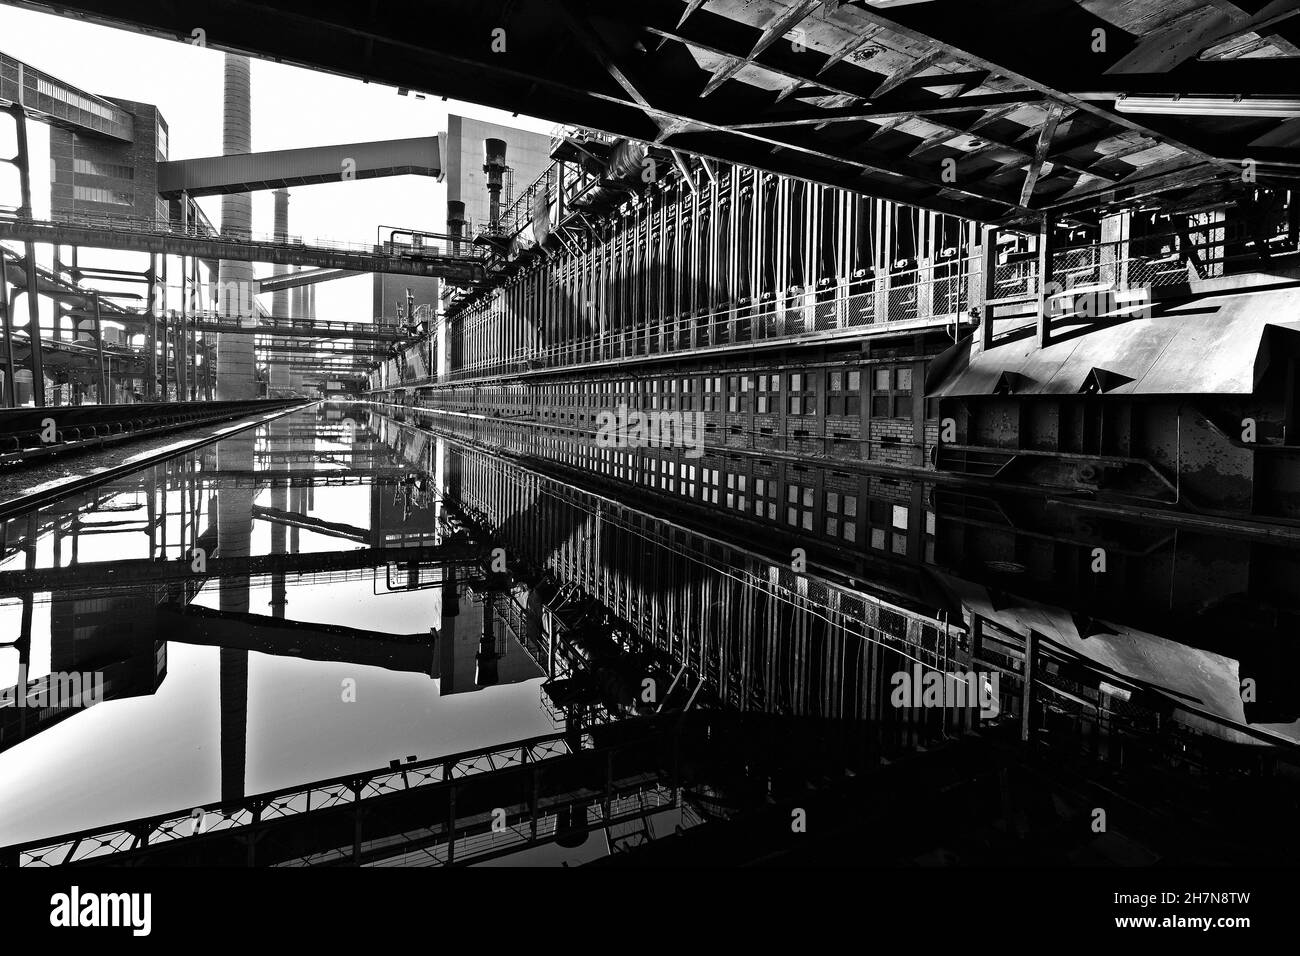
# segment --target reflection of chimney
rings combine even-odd
[[[482,170],[487,174],[487,186],[489,194],[489,217],[490,231],[495,233],[499,223],[501,195],[504,174],[506,167],[506,141],[487,137],[484,141],[485,155],[485,163]]]
[[[464,229],[466,224],[465,213],[465,205],[463,201],[447,200],[447,221],[449,233],[452,237],[459,238],[464,235]],[[452,242],[453,255],[460,255],[460,242]]]
[[[498,682],[498,661],[500,656],[496,651],[495,628],[493,608],[493,596],[490,592],[483,604],[483,612],[482,629],[478,653],[476,655],[476,683],[478,687],[495,686]]]

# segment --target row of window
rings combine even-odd
[[[108,120],[117,121],[118,115],[113,109],[105,105],[82,96],[64,87],[56,85],[42,78],[37,78],[37,92],[43,94],[68,105]]]
[[[631,380],[573,385],[542,386],[538,399],[546,417],[576,417],[570,412],[556,412],[555,406],[611,408],[620,404],[651,409],[712,412],[778,414],[784,389],[786,414],[797,416],[818,416],[817,377],[824,387],[824,413],[833,416],[857,417],[862,409],[862,374],[860,370],[834,370],[824,372],[747,375],[707,376],[702,379],[686,378],[650,379],[644,391],[635,390]],[[875,368],[870,374],[872,415],[878,417],[910,417],[913,376],[911,365]],[[504,404],[520,404],[525,400],[521,390],[510,395]],[[453,396],[453,402],[463,403],[473,392]],[[696,406],[697,383],[700,387],[698,410]],[[488,399],[484,404],[503,404]]]
[[[102,176],[123,179],[134,179],[134,168],[128,165],[101,162],[96,160],[77,158],[74,161],[74,171],[79,174]]]
[[[752,479],[745,473],[616,450],[592,448],[561,435],[530,433],[525,437],[512,429],[504,444],[625,481],[708,504],[723,504],[727,509],[849,544],[865,543],[877,550],[906,555],[911,517],[909,506],[869,498],[863,514],[857,494],[826,490],[821,494],[821,528],[816,527],[817,486],[795,479],[786,483],[782,506],[780,479],[758,475]],[[929,540],[935,533],[934,513],[926,510],[924,533]],[[926,541],[926,553],[930,552],[933,543]]]
[[[117,191],[98,187],[92,187],[78,185],[74,187],[74,198],[78,200],[129,206],[134,204],[134,197],[133,193]]]

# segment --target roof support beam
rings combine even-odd
[[[943,48],[938,48],[913,61],[909,64],[889,75],[871,94],[872,99],[880,98],[907,81],[919,75],[949,55]]]
[[[778,17],[764,29],[761,36],[747,56],[742,59],[733,61],[713,75],[699,95],[706,98],[728,80],[732,78],[757,57],[774,42],[805,19],[812,9],[819,4],[821,0],[796,0],[796,4]]]
[[[1028,208],[1057,128],[1062,112],[1062,107],[1056,103],[1050,110],[1047,118],[1040,132],[1037,147],[1022,187],[1019,205]]]

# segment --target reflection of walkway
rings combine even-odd
[[[276,607],[274,616],[209,609],[199,606],[161,605],[155,611],[156,632],[175,635],[171,640],[187,644],[216,646],[228,651],[243,653],[251,650],[270,655],[381,667],[390,670],[434,675],[433,635],[429,633],[393,634],[329,624],[322,624],[283,619],[283,606]],[[273,603],[277,592],[272,586]]]
[[[678,760],[678,751],[688,754],[703,746],[708,733],[704,721],[645,719],[592,728],[586,735],[555,734],[309,784],[207,806],[204,833],[194,834],[189,809],[0,850],[0,865],[51,866],[72,863],[123,863],[225,865],[368,863],[421,847],[444,863],[480,860],[623,822],[645,814],[648,801],[618,799],[653,792],[663,798],[661,807],[674,806],[679,796],[678,768],[692,766],[691,760]],[[510,829],[498,839],[489,839],[497,808],[504,810]]]
[[[204,571],[195,571],[190,560],[163,561],[139,559],[110,562],[89,562],[61,568],[40,568],[0,572],[0,594],[56,590],[114,590],[123,586],[222,578],[231,580],[275,573],[304,574],[382,567],[387,564],[440,563],[473,566],[481,562],[487,552],[485,547],[470,542],[339,551],[254,555],[242,557],[208,557]],[[234,582],[231,587],[237,590],[241,586]]]

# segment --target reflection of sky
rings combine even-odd
[[[0,754],[0,845],[213,802],[220,797],[219,649],[168,641],[166,677],[155,695],[104,702]],[[387,765],[393,758],[426,758],[490,746],[556,730],[540,705],[540,679],[440,698],[437,681],[425,675],[345,663],[319,662],[249,653],[247,793],[256,793]],[[440,624],[436,589],[384,594],[383,569],[378,578],[289,585],[286,618],[401,634],[425,633]],[[372,502],[368,486],[314,488],[311,517],[367,528]],[[80,537],[77,557],[83,562],[148,557],[148,534],[124,530]],[[39,596],[34,606],[31,675],[47,673],[50,667],[50,604]],[[353,550],[358,543],[302,529],[297,534],[299,552]],[[146,494],[125,492],[112,498],[114,507],[135,502],[137,509],[87,516],[88,522],[144,519]],[[0,635],[17,635],[22,612],[19,603],[0,604]],[[17,677],[17,653],[0,645],[0,682],[9,687]],[[271,549],[271,523],[254,520],[251,553],[264,554]],[[271,616],[269,586],[250,590],[250,613]],[[55,563],[51,534],[39,540],[37,567]],[[193,603],[211,608],[220,606],[216,584],[207,585]],[[168,519],[167,541],[181,542],[180,517]],[[356,680],[356,702],[343,702],[344,680]],[[181,491],[170,492],[169,511],[181,510]],[[256,494],[256,504],[271,506],[269,487]],[[299,424],[315,421],[315,410],[292,416]],[[62,563],[70,563],[71,541],[64,541]],[[26,557],[20,554],[3,566],[22,567]]]
[[[168,648],[168,675],[155,695],[99,704],[0,755],[0,845],[219,800],[218,649],[171,642]],[[358,665],[307,661],[250,653],[246,792],[255,793],[384,765],[394,758],[438,756],[554,731],[539,703],[539,680],[440,699],[435,681],[421,674],[404,674]],[[342,682],[356,679],[356,703],[343,703]]]

